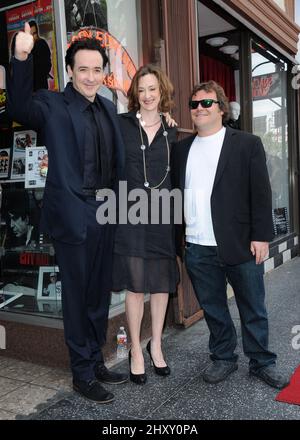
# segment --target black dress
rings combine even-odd
[[[148,196],[148,224],[118,224],[116,232],[114,254],[113,277],[113,290],[117,291],[125,289],[136,293],[167,293],[176,291],[176,286],[179,280],[179,274],[176,259],[173,218],[173,211],[171,207],[171,221],[167,224],[162,224],[162,203],[160,203],[160,212],[158,224],[151,224],[151,190],[144,187],[145,180],[143,164],[143,154],[141,148],[141,141],[138,122],[135,111],[128,113],[119,115],[119,119],[126,150],[126,164],[125,169],[128,188],[128,192],[134,189],[144,189]],[[151,188],[157,185],[164,179],[168,162],[166,141],[163,135],[163,127],[161,126],[149,147],[147,134],[142,130],[143,138],[146,148],[145,152],[147,176]],[[164,124],[167,131],[169,144],[171,149],[172,143],[176,142],[176,128],[169,128],[164,119]],[[164,189],[171,190],[170,172],[163,183],[159,186],[158,190]],[[128,211],[136,202],[128,202]]]

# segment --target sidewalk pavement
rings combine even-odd
[[[168,329],[163,342],[163,349],[172,373],[169,377],[158,377],[154,372],[147,353],[145,353],[146,372],[149,380],[145,386],[139,386],[129,382],[118,386],[104,385],[117,396],[113,404],[99,405],[89,401],[72,391],[70,374],[66,371],[15,360],[0,356],[0,419],[53,420],[198,420],[268,420],[279,419],[300,420],[300,407],[274,401],[279,390],[274,389],[257,379],[248,375],[248,363],[242,351],[239,319],[234,297],[228,301],[238,334],[239,369],[223,382],[213,385],[205,383],[202,378],[202,372],[209,363],[208,346],[208,330],[204,319],[187,329]],[[270,349],[278,354],[278,366],[286,373],[291,374],[300,363],[300,350],[292,348],[292,327],[300,324],[300,260],[298,256],[265,276],[267,296],[266,300],[270,323]],[[128,370],[128,362],[124,361],[112,367],[119,371]]]

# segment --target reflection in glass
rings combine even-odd
[[[280,208],[286,208],[289,216],[288,165],[288,138],[286,92],[286,78],[287,64],[273,53],[261,45],[253,41],[252,44],[252,88],[253,110],[253,133],[261,137],[266,152],[267,162],[272,191],[272,201],[273,209]]]

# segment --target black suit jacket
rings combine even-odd
[[[48,151],[49,163],[41,219],[41,230],[57,240],[72,244],[82,243],[86,237],[86,212],[85,199],[82,193],[83,179],[85,120],[84,117],[78,108],[68,85],[63,93],[41,90],[32,96],[32,82],[33,78],[32,57],[30,56],[27,61],[23,62],[13,59],[11,66],[11,76],[8,81],[8,111],[15,120],[31,128],[38,130]],[[117,175],[119,179],[123,178],[125,152],[118,121],[115,106],[107,99],[100,97],[101,103],[108,116],[109,126],[103,128],[106,144],[115,149]],[[112,131],[115,136],[110,136]]]
[[[233,265],[245,262],[253,258],[250,249],[250,241],[270,241],[273,237],[271,190],[266,164],[265,152],[260,138],[251,134],[227,127],[225,136],[218,164],[211,197],[211,207],[213,227],[220,257],[228,264]],[[172,150],[171,167],[172,184],[174,188],[179,188],[184,192],[185,184],[186,166],[190,148],[196,135],[193,135],[175,144]],[[182,238],[184,231],[184,225],[176,227],[176,245],[178,256],[182,251]]]

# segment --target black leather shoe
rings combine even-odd
[[[147,376],[146,373],[138,374],[133,374],[131,371],[131,350],[130,348],[128,355],[129,364],[130,374],[130,380],[135,383],[139,385],[143,385],[145,384],[147,380]]]
[[[147,344],[146,349],[148,352],[150,357],[151,363],[154,368],[156,374],[162,376],[166,376],[170,375],[171,371],[168,365],[167,365],[164,367],[157,367],[154,362],[151,353],[151,340],[149,340]]]
[[[87,382],[85,381],[73,381],[73,389],[89,400],[93,401],[100,404],[109,403],[114,400],[114,395],[106,390],[101,386],[97,380],[92,380]]]
[[[203,376],[204,381],[214,384],[220,382],[224,380],[232,373],[238,369],[238,366],[236,362],[232,362],[221,360],[216,360],[204,371]]]
[[[290,379],[286,376],[278,371],[275,365],[272,365],[274,364],[264,367],[257,371],[249,371],[249,374],[257,377],[272,387],[279,389],[285,388],[289,383]]]
[[[127,382],[128,378],[127,374],[114,372],[107,369],[105,365],[101,363],[97,363],[95,369],[95,376],[98,381],[109,384],[121,384]]]

